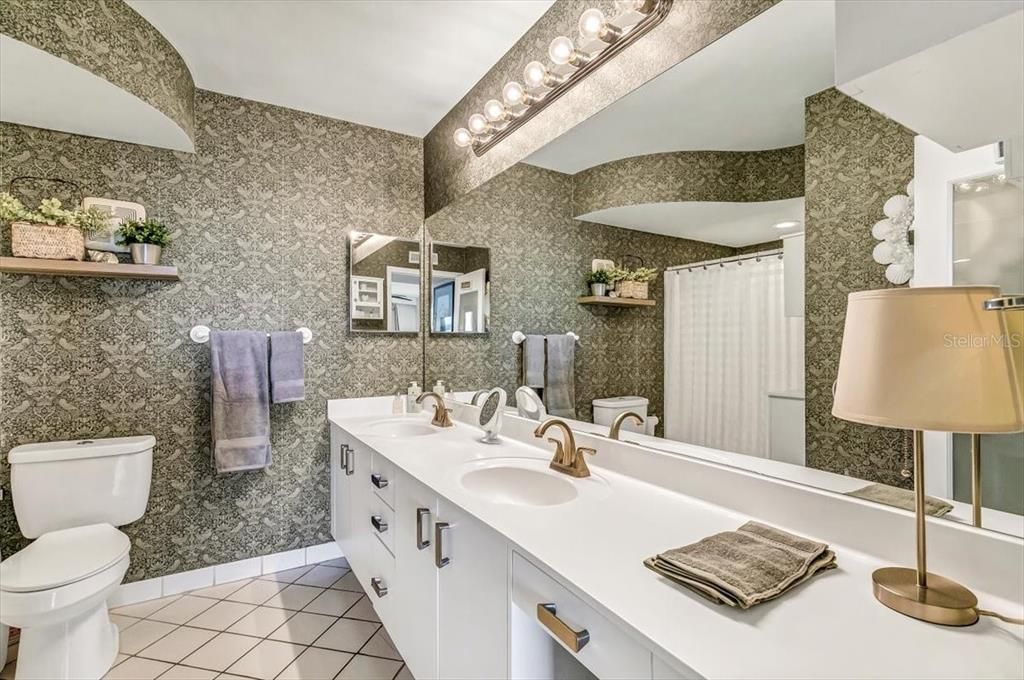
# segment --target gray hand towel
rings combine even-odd
[[[272,402],[276,404],[304,400],[304,353],[302,335],[297,332],[271,332],[270,337],[270,361],[269,372]]]
[[[835,556],[826,544],[806,539],[751,520],[735,531],[719,533],[692,544],[665,552],[644,561],[645,566],[713,601],[746,609],[762,602],[776,598],[819,572],[836,566]]]
[[[239,331],[213,331],[211,335],[212,432],[213,454],[216,471],[222,473],[267,468],[271,463],[267,337],[265,332]]]
[[[546,335],[546,365],[544,399],[549,416],[575,418],[574,361],[575,339],[567,334]]]
[[[868,500],[911,511],[915,511],[915,496],[913,491],[883,484],[868,484],[870,485],[844,494]],[[954,509],[952,505],[940,499],[925,496],[925,514],[940,517]]]
[[[535,389],[543,389],[545,382],[545,338],[541,335],[527,335],[522,344],[523,375],[521,384]]]

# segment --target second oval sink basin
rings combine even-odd
[[[491,464],[468,471],[461,476],[460,482],[465,489],[494,503],[514,505],[537,506],[559,505],[577,498],[578,491],[571,481],[548,469],[546,462],[526,459],[512,461],[490,461]]]
[[[439,430],[423,422],[411,421],[407,419],[396,418],[372,423],[367,427],[369,434],[380,436],[397,437],[422,436],[436,434]]]

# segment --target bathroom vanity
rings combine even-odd
[[[468,678],[923,677],[1020,677],[1024,670],[1020,629],[988,618],[969,628],[941,628],[904,617],[878,604],[872,596],[870,574],[875,567],[912,560],[905,538],[912,530],[912,516],[894,509],[742,471],[577,432],[577,444],[599,449],[588,461],[594,475],[578,480],[550,470],[551,445],[532,436],[536,422],[506,415],[501,445],[482,445],[474,406],[449,401],[456,424],[449,428],[431,427],[428,413],[399,417],[390,415],[390,397],[330,401],[332,532],[415,678]],[[839,568],[815,578],[777,600],[743,611],[714,605],[648,571],[641,562],[648,556],[740,525],[751,518],[830,543],[838,555]],[[985,608],[1020,616],[1022,541],[944,522],[930,522],[929,546],[935,570],[972,585]]]

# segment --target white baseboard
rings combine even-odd
[[[337,558],[344,556],[336,542],[323,544],[177,573],[151,579],[122,584],[108,600],[108,607],[117,607],[166,596],[230,581],[256,577],[262,575]]]

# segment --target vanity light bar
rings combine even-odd
[[[550,66],[538,61],[531,61],[524,70],[524,85],[512,80],[503,87],[501,100],[491,99],[486,102],[483,114],[475,113],[468,118],[467,127],[459,127],[454,134],[454,143],[460,147],[471,147],[477,157],[483,154],[602,65],[664,20],[674,0],[616,0],[617,15],[609,21],[599,9],[592,8],[583,12],[579,21],[579,37],[577,43],[565,36],[557,36],[548,47]]]

